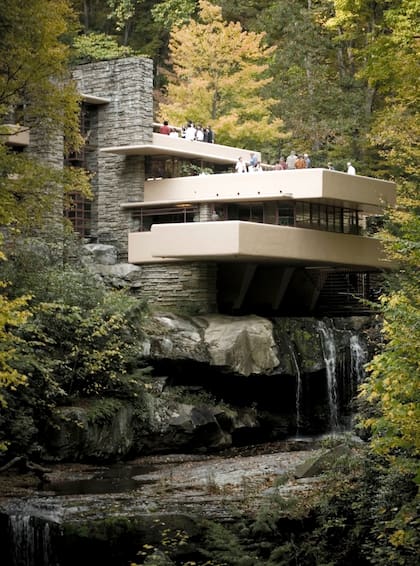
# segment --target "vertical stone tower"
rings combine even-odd
[[[127,234],[130,229],[130,216],[120,208],[122,202],[143,200],[144,176],[144,156],[125,156],[102,153],[98,149],[105,147],[151,143],[152,137],[153,107],[153,64],[150,59],[139,57],[97,62],[79,66],[73,72],[79,91],[84,97],[84,109],[88,117],[86,152],[86,163],[89,170],[93,172],[92,184],[94,195],[92,206],[91,235],[99,243],[116,245],[120,260],[124,261],[127,256]]]

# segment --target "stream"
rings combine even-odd
[[[53,465],[41,484],[30,482],[12,472],[0,475],[0,534],[2,542],[2,566],[78,566],[96,564],[103,566],[126,566],[135,559],[140,547],[147,545],[153,548],[161,541],[165,528],[184,533],[193,539],[202,536],[202,520],[206,519],[220,523],[231,523],[236,516],[251,517],[272,497],[293,498],[297,492],[309,493],[318,486],[317,478],[301,476],[297,470],[325,452],[324,437],[307,434],[316,392],[318,407],[323,394],[325,408],[320,410],[329,428],[327,437],[339,441],[341,435],[349,434],[351,423],[350,403],[363,377],[366,349],[356,332],[346,330],[338,332],[324,321],[319,321],[318,329],[325,369],[310,380],[304,370],[302,356],[291,338],[286,345],[293,375],[283,379],[281,391],[275,376],[264,381],[264,396],[256,399],[274,414],[283,401],[275,395],[286,390],[285,383],[296,383],[289,388],[288,406],[296,413],[290,416],[291,434],[288,438],[262,441],[252,446],[245,443],[214,453],[198,450],[194,453],[152,454],[113,464],[62,463]],[[256,392],[262,393],[261,376],[241,378],[231,376],[228,381],[219,379],[225,395],[230,391],[248,402]],[[267,385],[277,383],[271,391]]]

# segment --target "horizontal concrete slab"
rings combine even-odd
[[[260,160],[261,158],[260,152],[236,148],[228,146],[197,141],[190,141],[180,137],[172,137],[168,135],[153,133],[152,143],[148,144],[135,144],[102,148],[100,152],[124,155],[138,155],[151,156],[155,155],[171,157],[180,157],[188,159],[199,159],[211,163],[234,164],[240,155],[247,162],[249,161],[251,152],[255,153]]]
[[[174,205],[182,203],[212,202],[210,203],[252,201],[256,202],[285,199],[312,201],[332,205],[352,208],[370,214],[380,214],[386,205],[395,205],[396,193],[395,183],[392,182],[318,168],[313,169],[284,171],[273,171],[254,174],[240,174],[230,173],[145,181],[144,201],[123,203],[121,207],[129,209]]]
[[[201,222],[153,225],[150,232],[137,232],[129,234],[129,261],[138,264],[165,260],[192,261],[243,261],[266,262],[291,265],[296,264],[308,266],[344,266],[352,268],[375,269],[392,268],[392,264],[386,258],[380,242],[373,238],[283,226],[277,226],[237,221],[225,221],[221,222]]]

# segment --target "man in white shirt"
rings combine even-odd
[[[185,139],[190,141],[194,141],[196,137],[196,129],[193,123],[190,122],[187,127],[185,133]]]
[[[247,171],[246,165],[241,156],[239,156],[235,166],[235,171],[238,173],[246,173]]]
[[[356,171],[354,167],[351,162],[348,162],[347,165],[347,173],[353,175],[357,174],[356,173]]]

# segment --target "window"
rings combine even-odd
[[[178,223],[193,222],[198,214],[198,208],[192,206],[190,207],[177,207],[157,209],[142,209],[133,215],[133,220],[138,222],[138,230],[142,232],[145,231],[150,231],[153,224],[168,223]]]
[[[339,233],[358,234],[360,233],[358,210],[346,209],[336,206],[305,202],[296,202],[296,224],[297,226]],[[279,224],[281,218],[284,217],[283,205],[279,207]]]
[[[91,233],[91,202],[86,200],[84,196],[79,193],[73,193],[69,195],[70,201],[69,205],[65,208],[65,217],[69,219],[73,226],[74,231],[82,237],[88,237]]]
[[[73,226],[74,231],[82,237],[87,237],[91,235],[91,202],[87,200],[84,196],[78,193],[71,193],[69,196],[69,202],[64,211],[64,216],[70,220]],[[64,162],[65,166],[87,168],[86,161],[86,153],[88,149],[91,134],[92,122],[95,120],[97,108],[93,105],[82,103],[80,110],[80,132],[85,140],[85,145],[77,152],[72,152],[64,157]]]

